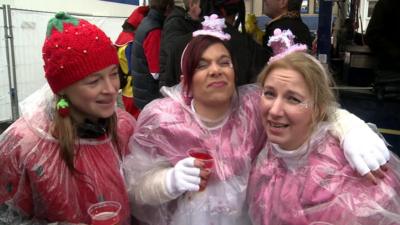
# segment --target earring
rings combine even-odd
[[[65,117],[69,116],[69,104],[67,100],[63,97],[61,97],[57,103],[56,106],[56,108],[60,116],[64,118]]]

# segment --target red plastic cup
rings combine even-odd
[[[188,154],[189,156],[194,158],[203,162],[204,164],[203,168],[206,169],[210,170],[213,167],[214,161],[213,157],[205,150],[198,148],[188,149]],[[202,192],[205,188],[205,185],[204,187],[200,187],[200,190],[198,191]]]
[[[101,202],[91,205],[88,209],[88,214],[90,215],[91,219],[91,225],[118,225],[120,221],[119,213],[121,209],[121,205],[119,202],[111,201],[103,201],[105,202]]]
[[[203,162],[204,162],[204,168],[207,169],[211,169],[213,166],[213,157],[205,150],[198,148],[193,148],[188,151],[188,155]]]

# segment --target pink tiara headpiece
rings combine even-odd
[[[282,30],[278,28],[274,30],[274,35],[269,38],[268,45],[272,48],[274,56],[271,57],[268,63],[270,63],[277,60],[282,58],[287,55],[293,52],[298,52],[296,51],[305,52],[307,49],[307,45],[303,44],[295,44],[294,41],[294,37],[295,37],[292,32],[288,29],[289,30]]]
[[[209,16],[204,16],[204,20],[202,23],[202,29],[197,31],[193,32],[193,37],[195,37],[201,35],[208,35],[216,37],[222,40],[228,40],[232,37],[230,35],[224,32],[223,33],[223,28],[225,28],[226,27],[224,18],[218,18],[217,14],[213,14]]]

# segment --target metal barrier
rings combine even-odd
[[[4,37],[4,41],[0,41],[0,123],[2,123],[16,120],[19,116],[18,103],[39,88],[46,82],[44,75],[41,50],[45,38],[45,34],[48,20],[54,16],[55,12],[40,11],[12,8],[8,5],[2,5],[0,9],[3,15],[0,18],[0,24],[5,28],[0,30],[0,37]],[[121,26],[126,18],[122,17],[98,16],[88,16],[80,14],[78,17],[83,18],[98,26],[114,41],[122,29]]]

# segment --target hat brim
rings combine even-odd
[[[130,32],[122,31],[115,42],[115,45],[120,46],[126,45],[128,43],[132,41],[133,41],[134,35],[134,34]]]

